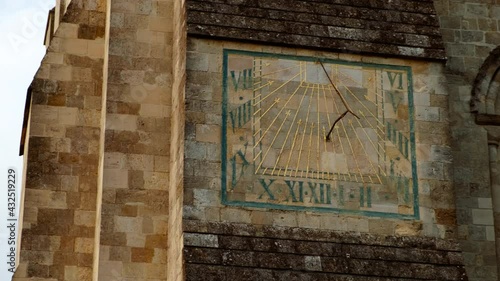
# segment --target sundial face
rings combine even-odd
[[[403,66],[358,63],[310,57],[301,57],[227,50],[224,53],[223,86],[222,184],[222,203],[228,205],[310,211],[335,212],[404,218],[418,218],[415,146],[413,128],[413,104],[411,86],[411,68]]]

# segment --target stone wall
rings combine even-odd
[[[495,234],[492,207],[489,167],[488,140],[486,130],[475,124],[474,115],[471,111],[470,102],[473,82],[482,64],[491,51],[500,44],[499,27],[500,7],[496,1],[459,1],[437,0],[435,4],[439,18],[448,58],[445,82],[450,94],[450,120],[452,135],[453,175],[454,186],[456,193],[458,236],[461,241],[468,273],[470,280],[497,280],[497,259],[495,251]]]
[[[99,279],[105,280],[140,279],[167,280],[167,255],[169,227],[169,182],[172,111],[179,112],[178,105],[173,110],[172,105],[173,64],[172,59],[174,1],[111,1],[111,7],[107,95],[106,136],[104,146],[104,169],[101,222],[101,228],[99,267]]]
[[[186,43],[184,2],[176,1],[74,1],[69,5],[32,85],[33,93],[27,167],[27,181],[25,193],[23,236],[21,248],[21,263],[13,280],[131,280],[182,280],[182,181],[184,126],[185,47]]]
[[[30,277],[37,277],[41,280],[92,280],[92,265],[95,239],[96,197],[98,184],[97,177],[98,171],[100,123],[104,43],[105,1],[80,1],[74,0],[68,8],[45,56],[32,84],[33,93],[32,98],[30,132],[26,178],[23,227],[20,261],[14,280],[26,280]]]
[[[463,260],[458,243],[451,241],[418,237],[375,236],[368,234],[348,235],[329,230],[264,226],[254,226],[230,223],[204,223],[185,221],[185,238],[186,280],[212,281],[229,280],[249,281],[254,280],[274,280],[278,281],[293,280],[336,280],[384,281],[407,280],[468,280],[463,265]]]

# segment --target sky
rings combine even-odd
[[[0,280],[10,280],[11,273],[8,271],[7,256],[10,250],[7,237],[10,233],[7,228],[9,224],[8,220],[7,191],[8,186],[7,177],[8,169],[12,168],[16,169],[16,192],[17,190],[16,208],[19,208],[19,193],[21,189],[21,180],[23,160],[18,156],[24,109],[27,90],[35,74],[46,51],[43,42],[48,12],[55,4],[55,0],[0,0],[0,80],[2,100],[0,104],[0,175],[2,175],[0,182]],[[16,223],[16,231],[18,230]]]

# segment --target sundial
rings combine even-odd
[[[415,146],[413,127],[413,104],[411,76],[411,68],[405,66],[361,63],[314,57],[307,57],[224,50],[223,85],[222,186],[222,204],[246,207],[345,213],[406,218],[418,218]]]

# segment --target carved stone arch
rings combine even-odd
[[[485,122],[484,117],[494,115],[498,116],[498,120],[500,120],[500,46],[499,46],[493,50],[482,65],[477,75],[472,88],[472,96],[470,104],[471,108],[471,112],[476,113],[476,122],[479,124]],[[492,124],[483,124],[486,125],[494,125]]]
[[[500,151],[500,59],[500,46],[498,46],[488,56],[481,67],[477,75],[472,88],[472,95],[470,103],[471,112],[475,113],[476,120],[476,124],[481,125],[487,131],[489,159],[490,186],[492,202],[492,207],[494,222],[495,244],[497,260],[497,275],[500,276],[500,264],[498,264],[500,260],[500,165],[499,161]]]

